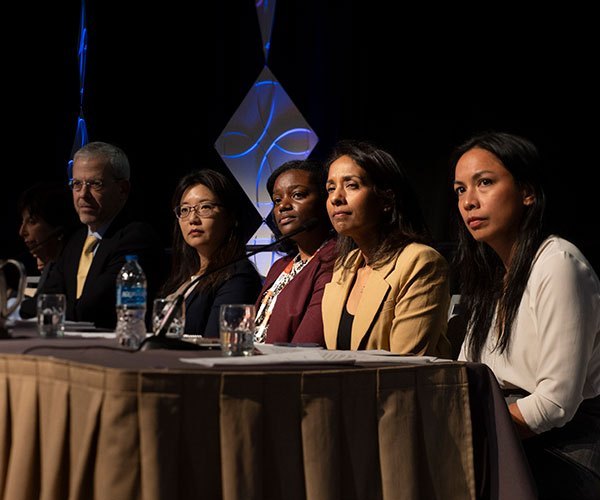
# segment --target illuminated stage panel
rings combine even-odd
[[[271,172],[283,163],[292,159],[304,159],[308,157],[319,140],[280,84],[266,66],[215,143],[215,147],[219,154],[259,212],[264,220],[271,211],[272,204],[266,189],[266,182]],[[251,240],[251,244],[264,244],[272,241],[273,233],[266,223],[263,223]]]

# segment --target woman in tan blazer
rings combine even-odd
[[[450,344],[446,336],[449,301],[448,265],[444,257],[428,244],[429,238],[416,198],[405,173],[391,155],[367,142],[341,141],[336,146],[328,163],[328,179],[326,185],[328,193],[327,210],[334,228],[338,234],[338,257],[331,282],[326,286],[322,302],[322,311],[326,346],[330,349],[383,349],[402,354],[430,355],[450,357]]]

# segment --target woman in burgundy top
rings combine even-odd
[[[300,232],[288,240],[288,245],[280,250],[287,254],[272,264],[256,304],[257,311],[255,341],[270,343],[312,343],[324,345],[321,309],[321,300],[324,288],[331,278],[336,254],[334,233],[331,227],[325,206],[326,192],[323,166],[312,160],[293,160],[285,163],[275,170],[268,179],[267,188],[274,205],[272,214],[280,233],[284,236],[297,229],[311,219],[315,219],[319,222],[310,229]]]

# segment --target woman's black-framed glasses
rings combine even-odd
[[[185,219],[190,216],[192,212],[196,212],[197,215],[202,218],[207,218],[211,217],[215,214],[216,208],[222,206],[220,203],[207,202],[203,202],[195,205],[181,205],[174,208],[174,213],[178,219]]]

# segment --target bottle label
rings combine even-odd
[[[146,306],[146,291],[145,287],[141,286],[124,286],[120,285],[117,289],[117,305],[136,306]]]

